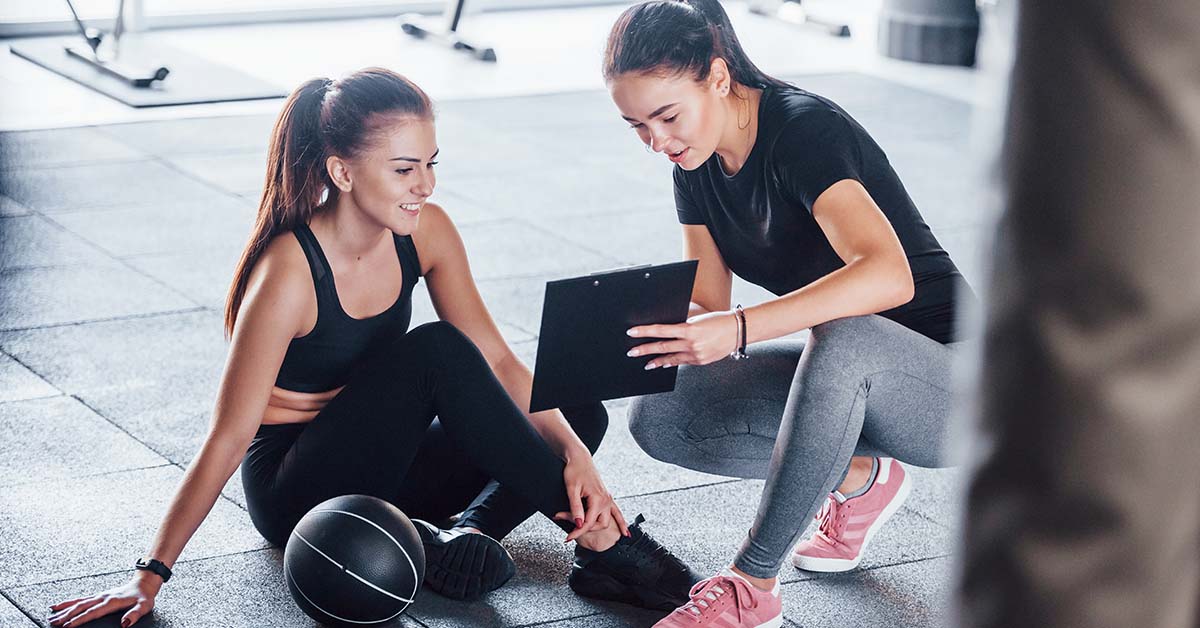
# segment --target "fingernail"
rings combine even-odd
[[[633,329],[629,329],[626,333],[630,336],[636,336],[637,332]]]
[[[581,518],[577,518],[576,517],[575,522],[576,527],[582,527],[584,524],[584,520]]]
[[[644,368],[644,370],[653,370],[651,369],[657,368],[657,365],[653,363],[648,363]]]
[[[630,357],[635,357],[639,354],[637,350],[631,350],[627,352],[627,356]]]

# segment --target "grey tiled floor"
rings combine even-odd
[[[0,530],[0,626],[39,625],[48,602],[115,583],[149,543],[166,503],[205,434],[225,350],[220,315],[222,298],[253,213],[270,116],[258,115],[4,134],[10,184],[0,202]],[[526,362],[533,362],[545,280],[619,265],[676,259],[679,243],[666,164],[643,151],[601,91],[442,103],[439,124],[443,167],[436,196],[459,222],[482,293],[507,338]],[[945,618],[960,481],[957,471],[915,470],[915,496],[877,539],[860,571],[819,577],[784,567],[786,614],[790,626],[932,626]],[[795,77],[800,85],[842,102],[880,141],[937,235],[972,282],[979,283],[979,252],[989,225],[977,187],[979,162],[968,142],[974,110],[962,102],[857,73]],[[310,626],[287,595],[280,571],[281,553],[266,546],[250,524],[236,475],[178,564],[179,578],[165,588],[149,626]],[[762,483],[703,475],[656,462],[637,449],[625,427],[626,402],[609,402],[612,428],[596,460],[626,513],[646,513],[649,531],[702,571],[713,572],[728,561],[750,523]],[[577,598],[563,584],[571,556],[552,525],[533,519],[505,540],[521,570],[511,584],[473,604],[453,603],[425,591],[404,620],[410,626],[647,626],[655,614]],[[416,292],[416,323],[434,316],[423,288]],[[763,291],[739,283],[736,294],[744,303],[763,298]]]

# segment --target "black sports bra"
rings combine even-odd
[[[411,295],[420,275],[420,264],[411,236],[393,236],[403,275],[403,284],[399,297],[388,309],[375,316],[362,319],[354,319],[343,310],[335,288],[333,273],[316,237],[308,226],[303,224],[293,230],[307,258],[313,278],[317,298],[318,314],[315,326],[309,333],[291,340],[274,384],[283,389],[299,392],[324,392],[342,386],[354,366],[372,349],[405,333],[411,320]]]

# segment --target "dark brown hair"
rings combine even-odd
[[[718,57],[724,59],[735,82],[753,88],[784,87],[788,84],[763,72],[749,60],[736,35],[726,13],[717,0],[650,0],[633,6],[624,11],[614,24],[607,41],[603,67],[603,76],[607,82],[626,73],[659,73],[669,76],[691,74],[698,82],[708,78],[712,60]]]
[[[432,118],[433,110],[428,96],[409,79],[384,68],[366,68],[335,81],[324,78],[312,78],[293,91],[285,102],[271,134],[265,184],[251,236],[237,266],[226,301],[224,320],[226,334],[231,335],[245,294],[250,273],[272,239],[307,222],[320,206],[332,206],[337,200],[338,190],[332,183],[326,169],[326,158],[331,155],[347,158],[356,157],[374,138],[375,132],[393,115]]]

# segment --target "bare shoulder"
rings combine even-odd
[[[248,279],[245,296],[246,304],[254,303],[253,311],[262,311],[281,322],[303,327],[308,318],[313,319],[308,328],[315,324],[316,299],[312,276],[307,259],[296,237],[290,232],[283,232],[273,238],[251,271]]]
[[[439,261],[447,255],[456,255],[462,248],[461,238],[455,225],[448,212],[439,204],[428,202],[422,207],[419,228],[411,235],[419,257],[422,261],[422,274],[426,273],[437,265]]]
[[[454,223],[448,212],[440,204],[428,202],[422,206],[420,224],[417,231],[413,233],[414,241],[419,239],[433,241],[445,237],[451,233],[457,233]]]
[[[311,273],[305,253],[295,235],[289,231],[274,236],[251,272],[251,283],[260,277],[272,284],[276,284],[289,291],[302,283],[311,284]]]

